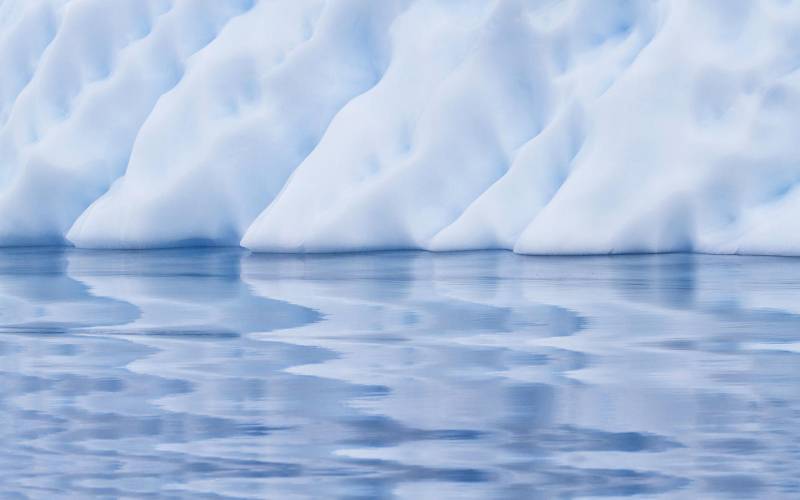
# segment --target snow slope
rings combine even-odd
[[[411,248],[438,250],[505,248],[524,253],[686,252],[800,254],[800,2],[788,0],[49,0],[0,0],[0,245],[65,244],[95,248],[142,248],[189,245],[241,245],[257,251],[302,252]]]

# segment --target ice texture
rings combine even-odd
[[[194,245],[240,245],[256,251],[315,252],[413,248],[437,251],[498,248],[533,254],[577,254],[680,251],[800,255],[800,1],[767,0],[0,0],[0,245],[70,244],[89,248],[146,248]]]

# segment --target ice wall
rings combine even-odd
[[[505,248],[524,253],[690,252],[800,254],[800,2],[776,0],[291,0],[0,0],[0,245],[59,244],[106,248],[143,248],[188,245],[243,245],[257,251],[303,252],[407,248],[438,250]]]

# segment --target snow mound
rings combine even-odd
[[[481,0],[0,0],[0,245],[65,244],[95,248],[142,248],[190,245],[241,245],[257,251],[306,252],[417,248],[437,251],[494,248],[537,254],[569,254],[685,251],[800,255],[800,2],[776,0],[577,0],[569,1]]]

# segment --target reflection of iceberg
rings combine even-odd
[[[116,333],[133,332],[141,334],[232,336],[243,333],[295,327],[319,319],[314,311],[266,298],[254,297],[238,279],[241,251],[236,249],[222,249],[210,251],[191,249],[187,250],[163,250],[148,252],[72,252],[68,255],[70,276],[84,283],[96,296],[109,297],[135,305],[141,313],[139,318],[115,329]]]
[[[216,488],[231,494],[255,469],[263,477],[296,476],[297,463],[270,461],[264,452],[265,437],[294,424],[289,416],[304,412],[291,407],[278,414],[266,400],[290,400],[292,392],[302,387],[280,371],[293,364],[316,362],[331,356],[326,350],[250,340],[247,332],[296,327],[320,319],[313,310],[274,300],[253,296],[238,277],[241,250],[169,250],[149,252],[69,252],[67,273],[98,297],[112,297],[137,308],[141,314],[117,325],[88,325],[78,330],[89,339],[109,339],[127,345],[119,351],[134,353],[113,371],[119,389],[111,406],[101,395],[90,394],[78,404],[89,422],[83,434],[74,437],[90,454],[125,461],[130,467],[143,469],[143,481],[130,485],[130,493],[160,491],[197,492],[202,478],[215,477]],[[118,486],[126,483],[111,471],[86,482],[86,486]],[[183,481],[185,470],[196,470],[199,484]],[[232,453],[218,447],[218,442],[231,447]],[[166,481],[153,482],[152,477],[170,478]],[[156,464],[152,473],[146,463]],[[103,438],[105,434],[117,436],[113,439]]]
[[[593,1],[295,0],[285,3],[248,0],[185,1],[145,0],[4,0],[0,5],[0,174],[0,245],[69,242],[81,247],[149,247],[241,244],[254,250],[302,252],[402,248],[437,250],[503,248],[523,253],[587,253],[688,251],[799,254],[800,154],[794,131],[800,126],[800,3],[780,1],[609,0],[610,5]]]
[[[624,433],[605,429],[609,424],[574,413],[582,403],[603,395],[588,386],[573,385],[567,375],[587,363],[583,353],[546,345],[549,339],[565,339],[584,328],[584,320],[568,309],[537,303],[530,297],[557,289],[556,282],[541,278],[575,272],[570,261],[540,262],[519,274],[521,261],[511,254],[499,252],[449,255],[388,253],[341,256],[270,257],[248,256],[243,261],[242,277],[257,294],[310,306],[323,314],[326,320],[287,332],[257,334],[258,339],[323,347],[339,354],[334,358],[288,369],[291,373],[359,384],[368,381],[386,388],[383,392],[351,399],[348,404],[359,412],[353,424],[359,433],[339,444],[334,452],[344,460],[379,462],[389,469],[429,471],[430,486],[417,483],[399,485],[397,491],[424,496],[436,491],[449,491],[454,495],[496,492],[491,484],[462,487],[444,482],[456,477],[467,483],[487,481],[490,476],[509,480],[518,466],[523,488],[534,488],[560,467],[577,481],[589,483],[610,474],[610,463],[596,469],[548,463],[546,457],[566,451],[665,451],[678,446],[677,442],[652,433]],[[642,470],[629,476],[644,491],[654,492],[684,484],[681,480]],[[632,405],[640,402],[635,397],[619,401]],[[457,469],[433,472],[443,464]],[[589,303],[591,295],[575,294]],[[529,469],[531,460],[537,460],[536,469]],[[581,427],[564,424],[580,421]],[[613,479],[606,487],[614,489]]]
[[[129,303],[93,295],[85,284],[66,276],[67,252],[59,248],[37,249],[4,249],[0,254],[0,275],[5,276],[0,281],[0,331],[21,333],[26,332],[37,332],[66,333],[77,328],[123,324],[136,319],[140,312]]]
[[[746,298],[751,287],[768,289],[783,269],[780,260],[751,258],[744,267],[729,267],[734,261],[711,257],[676,255],[652,257],[565,259],[528,259],[500,253],[245,257],[242,278],[258,293],[315,308],[327,319],[295,330],[257,335],[260,339],[324,347],[339,354],[334,359],[290,368],[290,372],[359,384],[367,381],[386,387],[385,393],[352,399],[348,404],[363,414],[357,422],[374,433],[344,442],[335,452],[344,458],[423,468],[446,462],[467,469],[479,462],[483,471],[509,482],[518,473],[519,488],[532,488],[556,474],[571,478],[564,483],[598,480],[592,494],[613,494],[617,488],[632,488],[644,494],[686,485],[681,478],[698,474],[682,467],[706,446],[710,455],[725,456],[752,419],[751,401],[768,404],[747,385],[720,385],[720,377],[750,378],[750,362],[758,366],[757,372],[798,379],[791,368],[763,364],[778,354],[747,350],[746,340],[796,338],[797,317],[780,312],[748,309]],[[750,479],[749,467],[767,467],[767,457],[758,456],[732,466],[728,476],[717,478],[714,468],[701,470],[719,490]],[[495,491],[489,486],[464,488],[435,481],[428,487],[418,483],[398,486],[398,491],[422,495],[441,490],[459,493]],[[790,387],[780,384],[766,389],[776,401],[791,401]],[[470,329],[437,318],[472,317]],[[780,404],[767,412],[778,419]],[[542,457],[553,458],[552,471]],[[572,492],[566,483],[558,491]]]
[[[165,250],[149,252],[74,253],[69,255],[69,275],[85,283],[97,296],[110,297],[134,305],[142,313],[135,320],[117,326],[86,329],[84,332],[125,338],[154,351],[151,355],[128,365],[128,369],[138,373],[185,380],[187,384],[197,385],[199,389],[175,396],[171,402],[161,401],[162,407],[178,411],[188,411],[204,408],[201,399],[207,394],[227,394],[231,402],[240,402],[246,387],[248,375],[255,377],[251,390],[264,391],[256,381],[264,370],[274,370],[291,365],[296,358],[316,360],[325,353],[276,345],[267,355],[261,344],[250,341],[245,335],[250,332],[296,327],[319,320],[319,315],[311,309],[254,295],[239,279],[239,263],[242,252],[233,248],[210,251],[186,250]],[[238,353],[243,359],[239,362],[229,362]],[[194,348],[186,349],[187,342],[194,343]],[[208,413],[219,410],[209,409],[201,410]]]
[[[403,497],[580,497],[619,496],[708,498],[730,493],[781,498],[796,466],[798,355],[791,347],[797,344],[800,319],[788,304],[797,298],[800,268],[788,259],[678,255],[574,258],[532,258],[501,252],[261,256],[235,249],[110,252],[20,249],[0,252],[0,396],[2,408],[0,490],[11,493],[69,489],[79,495],[139,496],[246,497],[338,496]]]

